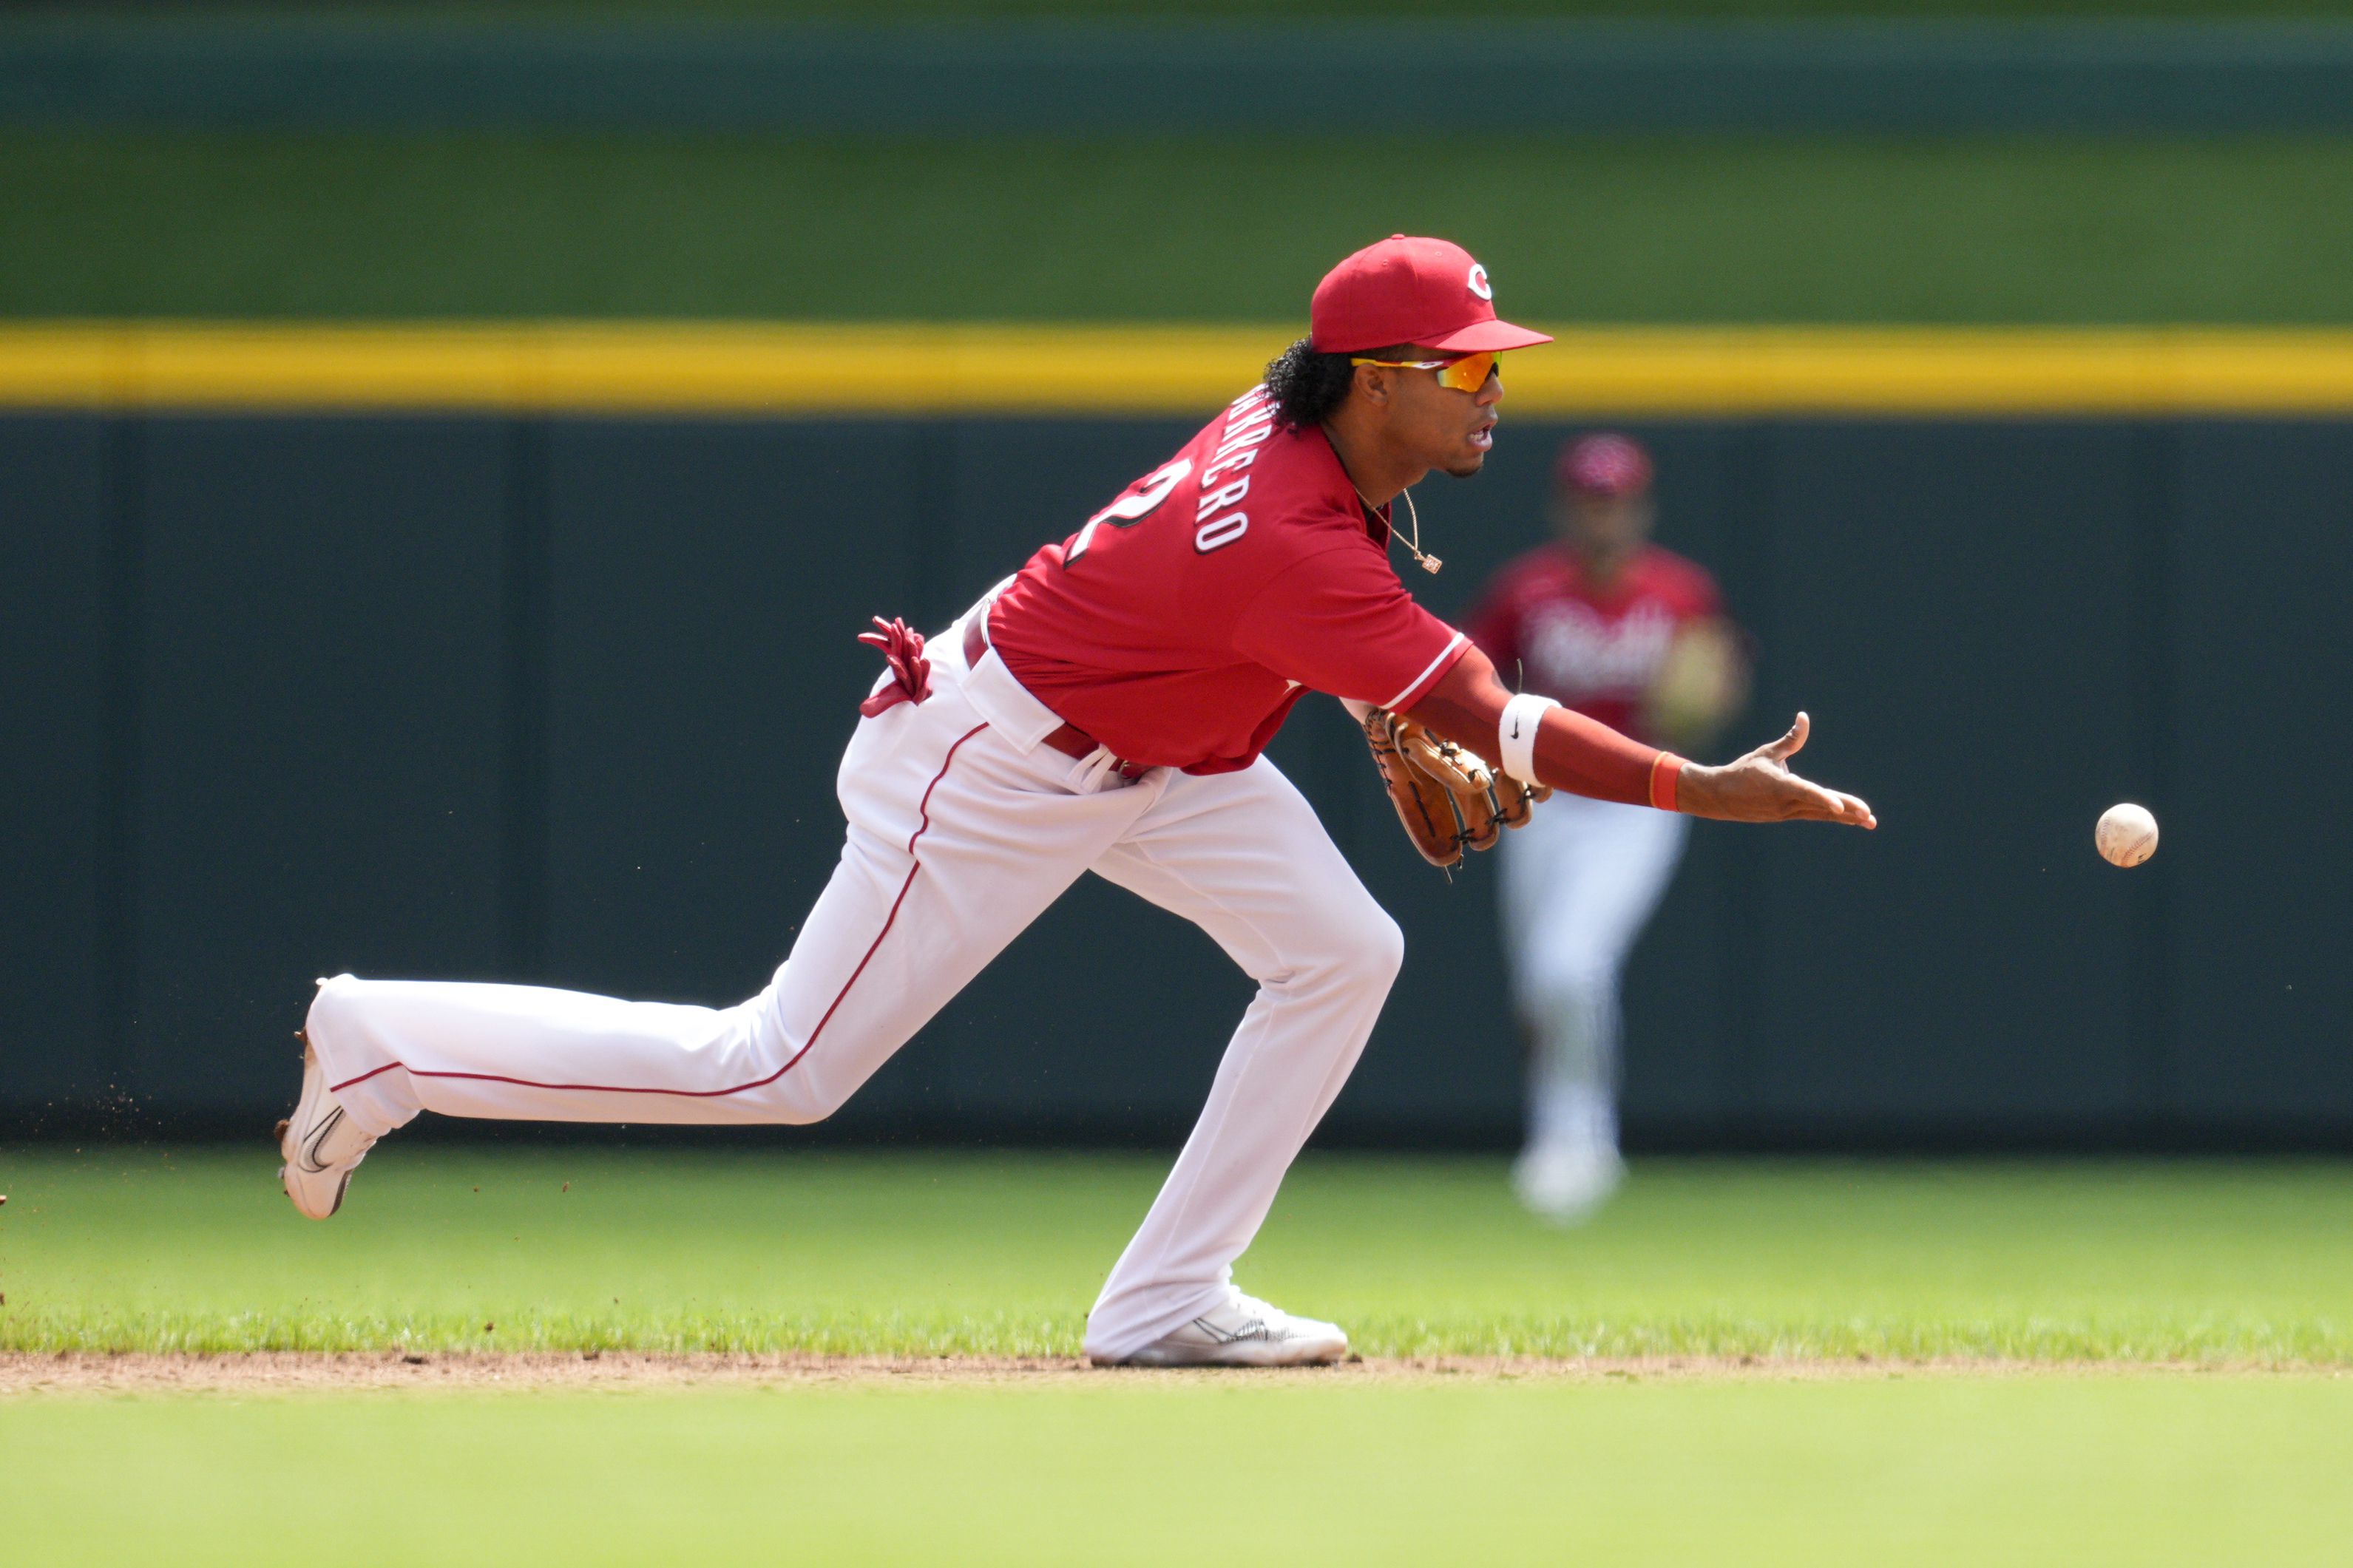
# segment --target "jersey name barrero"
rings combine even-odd
[[[1249,467],[1256,461],[1260,448],[1275,432],[1276,405],[1261,384],[1229,406],[1209,461],[1200,469],[1193,540],[1195,551],[1204,555],[1238,541],[1248,531],[1250,519],[1240,506],[1250,489]],[[1155,512],[1194,471],[1193,458],[1182,456],[1141,479],[1132,489],[1089,519],[1063,554],[1065,569],[1077,564],[1101,526],[1128,527]]]

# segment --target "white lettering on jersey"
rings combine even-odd
[[[1197,521],[1205,521],[1213,513],[1239,503],[1247,493],[1250,481],[1247,475],[1201,497],[1197,507]]]
[[[1676,632],[1676,616],[1657,603],[1644,603],[1613,622],[1598,615],[1588,606],[1572,601],[1546,604],[1530,611],[1522,639],[1530,686],[1570,701],[1642,693],[1654,682]]]
[[[1271,434],[1276,413],[1275,406],[1270,404],[1228,420],[1221,436],[1220,445],[1230,445],[1245,431],[1254,426],[1261,426],[1267,434]],[[1265,436],[1261,435],[1257,438],[1263,439]]]
[[[1234,452],[1250,448],[1265,443],[1274,434],[1274,427],[1271,423],[1257,426],[1228,438],[1218,447],[1215,456],[1221,458]]]
[[[1062,562],[1065,569],[1075,563],[1087,550],[1098,527],[1108,520],[1117,526],[1129,526],[1149,514],[1166,500],[1170,492],[1192,472],[1192,459],[1181,457],[1142,479],[1132,490],[1090,518],[1066,552]]]
[[[1254,462],[1259,454],[1253,447],[1246,447],[1240,450],[1219,458],[1201,471],[1200,479],[1203,484],[1213,483],[1219,474],[1246,468]]]
[[[1197,530],[1195,542],[1197,552],[1205,554],[1235,542],[1243,536],[1249,525],[1247,513],[1235,512],[1204,524]]]

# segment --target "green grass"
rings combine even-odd
[[[615,1349],[1075,1355],[1085,1309],[1157,1183],[1163,1162],[1145,1158],[803,1154],[436,1147],[393,1140],[370,1158],[342,1215],[323,1226],[298,1220],[277,1192],[268,1152],[0,1149],[0,1350]],[[2302,1363],[2353,1367],[2353,1166],[2317,1163],[1906,1164],[1650,1161],[1596,1225],[1568,1233],[1536,1226],[1510,1203],[1497,1161],[1319,1157],[1297,1170],[1239,1279],[1273,1300],[1342,1321],[1371,1354],[1719,1355]]]
[[[840,1386],[617,1395],[22,1401],[0,1405],[0,1505],[13,1560],[26,1563],[572,1564],[800,1563],[1426,1564],[1549,1562],[1672,1565],[2313,1564],[2340,1560],[2353,1515],[2353,1381],[2240,1377],[1414,1385],[1106,1376],[1082,1385],[991,1388]]]
[[[0,1508],[11,1562],[213,1563],[822,1563],[1363,1564],[1556,1561],[1665,1565],[2298,1564],[2335,1561],[2353,1527],[2353,1167],[2316,1163],[1979,1163],[1643,1162],[1622,1199],[1586,1230],[1548,1231],[1514,1210],[1497,1161],[1313,1157],[1295,1173],[1242,1278],[1275,1299],[1343,1318],[1371,1352],[1715,1352],[1875,1358],[1832,1378],[1771,1362],[1744,1375],[1022,1375],[994,1383],[867,1377],[556,1390],[537,1384],[0,1399]],[[343,1215],[314,1226],[286,1211],[265,1150],[0,1148],[0,1350],[631,1348],[1072,1353],[1084,1305],[1158,1178],[1159,1159],[438,1147],[394,1140],[370,1158]],[[1901,1358],[1969,1355],[2321,1363],[2303,1371],[1926,1371]]]
[[[1515,140],[1467,132],[1456,142],[1360,137],[1327,142],[817,142],[744,138],[0,134],[0,315],[263,317],[585,316],[1298,321],[1314,279],[1343,252],[1393,229],[1445,232],[1467,241],[1493,269],[1507,310],[1539,319],[1650,321],[2353,321],[2353,140],[2061,141]]]

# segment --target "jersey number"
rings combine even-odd
[[[1065,569],[1074,565],[1086,552],[1098,528],[1106,521],[1118,528],[1133,527],[1163,504],[1174,489],[1191,474],[1193,464],[1189,458],[1180,458],[1145,477],[1134,489],[1090,518],[1066,552],[1062,563]]]

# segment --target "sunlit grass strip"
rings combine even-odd
[[[1193,415],[1232,397],[1298,328],[881,323],[488,322],[359,326],[123,321],[29,323],[0,328],[0,406],[108,411],[341,411],[831,416],[975,415]],[[1823,328],[1714,329],[1560,328],[1558,343],[1505,362],[1510,405],[1519,413],[1635,416],[1847,415],[1916,416],[2248,415],[2282,416],[2353,414],[2353,330]]]
[[[1078,1312],[1021,1318],[1008,1313],[665,1311],[637,1313],[522,1312],[490,1320],[450,1312],[360,1314],[280,1310],[224,1313],[34,1309],[0,1321],[0,1353],[478,1352],[799,1353],[844,1356],[1077,1358],[1084,1323]],[[2150,1314],[2096,1319],[2037,1315],[1941,1318],[1875,1315],[1840,1319],[1780,1319],[1731,1313],[1631,1319],[1534,1313],[1486,1317],[1382,1315],[1350,1322],[1357,1351],[1377,1357],[1501,1357],[1571,1360],[1689,1357],[1778,1362],[1866,1361],[1917,1363],[1955,1361],[2353,1367],[2353,1324]]]

